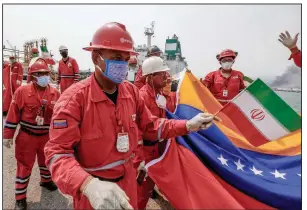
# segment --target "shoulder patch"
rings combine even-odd
[[[53,121],[53,127],[54,129],[58,129],[67,128],[68,126],[67,120],[61,119],[56,119],[54,120]]]

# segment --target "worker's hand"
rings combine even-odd
[[[139,166],[137,170],[139,172],[141,170],[142,170],[146,171],[145,166],[145,161],[142,161]]]
[[[89,199],[91,206],[95,209],[133,209],[131,205],[128,203],[129,199],[123,190],[115,183],[105,181],[101,181],[97,178],[92,178],[89,182],[85,187],[83,191],[83,194]]]
[[[290,49],[295,48],[297,43],[299,33],[296,34],[294,38],[292,38],[288,31],[284,32],[287,34],[282,33],[279,35],[280,39],[278,39],[283,45]]]
[[[217,117],[211,114],[207,113],[200,113],[191,119],[192,120],[187,121],[186,126],[188,131],[192,132],[196,131],[200,129],[205,129],[209,128],[212,124],[212,121],[215,119],[219,121],[221,120]]]
[[[19,85],[21,85],[22,82],[20,80],[16,80],[16,84]]]
[[[3,139],[3,145],[8,148],[12,148],[11,147],[13,144],[13,139]]]

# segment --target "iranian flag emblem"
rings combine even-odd
[[[234,123],[240,131],[246,138],[249,142],[255,146],[259,146],[268,142],[275,140],[301,128],[301,117],[285,102],[261,80],[257,79],[230,102],[222,108],[221,112],[225,113]]]

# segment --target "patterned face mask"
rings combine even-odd
[[[126,79],[128,71],[128,62],[124,61],[120,61],[104,59],[100,57],[105,62],[106,68],[104,72],[99,68],[100,69],[102,74],[113,82],[118,84],[123,82]]]

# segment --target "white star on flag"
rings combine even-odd
[[[224,165],[228,166],[227,162],[228,160],[223,158],[222,153],[221,156],[218,158],[216,159],[219,159],[221,161],[222,165]]]
[[[250,167],[250,170],[254,172],[255,175],[258,175],[263,176],[262,173],[264,171],[258,170],[253,166],[252,170]]]
[[[237,169],[237,170],[241,170],[244,171],[243,168],[245,165],[244,165],[240,163],[240,159],[238,159],[238,162],[235,162],[234,160],[235,165],[236,163]]]
[[[297,175],[301,177],[301,174],[297,174]]]
[[[279,178],[286,179],[284,176],[286,175],[286,173],[282,173],[278,172],[275,168],[275,172],[273,173],[274,172],[269,172],[275,176],[275,178]]]

